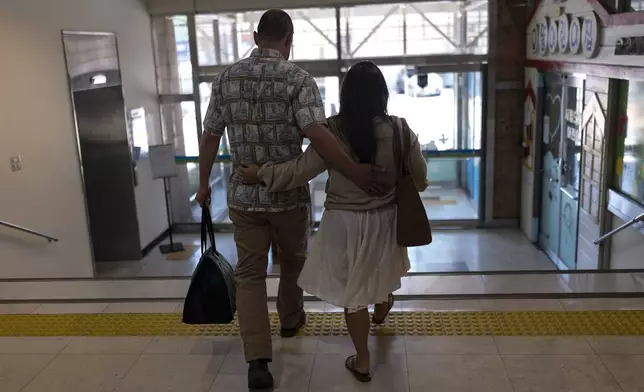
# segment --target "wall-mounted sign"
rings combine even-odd
[[[583,18],[582,31],[582,36],[581,40],[582,44],[582,49],[584,54],[587,58],[591,58],[597,56],[597,51],[599,47],[599,23],[596,15],[593,11],[592,13],[588,15]]]
[[[569,14],[563,14],[552,18],[544,17],[536,23],[532,30],[531,43],[532,53],[544,57],[550,55],[564,54],[569,53],[573,55],[583,54],[587,58],[591,58],[596,57],[600,47],[600,26],[598,17],[593,11],[580,18],[572,16]]]
[[[558,52],[558,40],[557,21],[554,19],[550,19],[548,22],[548,49],[550,54],[554,54]]]
[[[618,40],[616,44],[615,51],[615,55],[644,55],[644,37],[625,37]]]
[[[539,51],[539,47],[538,42],[539,38],[538,31],[538,27],[534,27],[532,30],[531,35],[531,49],[533,54],[537,54]]]
[[[573,54],[579,54],[581,47],[581,23],[578,18],[574,17],[570,23],[569,38],[569,51]]]
[[[546,19],[541,22],[539,22],[537,26],[538,28],[539,40],[538,38],[539,53],[543,56],[547,55],[548,49],[548,23]]]
[[[569,46],[569,34],[570,24],[568,15],[563,14],[559,19],[558,24],[558,49],[560,53],[567,53]]]

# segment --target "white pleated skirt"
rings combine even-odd
[[[372,304],[387,302],[389,294],[401,288],[401,278],[406,275],[410,268],[410,264],[406,248],[398,245],[396,239],[396,210],[395,205],[381,209],[361,211],[325,210],[317,233],[298,281],[299,286],[307,292],[335,306],[351,309],[359,309]]]

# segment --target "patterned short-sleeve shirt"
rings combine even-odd
[[[238,168],[241,164],[256,164],[260,166],[269,161],[282,162],[296,158],[302,153],[303,131],[314,123],[326,124],[324,105],[317,86],[312,76],[301,68],[285,60],[278,51],[270,49],[255,49],[249,57],[234,64],[218,75],[213,83],[211,97],[204,123],[204,132],[219,136],[227,131],[233,165]],[[281,192],[267,192],[262,185],[248,185],[243,183],[240,175],[234,170],[229,182],[227,199],[229,208],[246,211],[273,212],[285,211],[309,205],[310,197],[307,187]]]

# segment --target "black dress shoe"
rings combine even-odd
[[[272,390],[274,385],[273,377],[268,367],[268,360],[256,360],[249,362],[248,379],[248,386],[249,390]]]
[[[280,330],[280,334],[282,338],[291,338],[296,336],[300,330],[306,323],[306,316],[305,312],[302,312],[298,323],[295,327],[291,328],[286,328],[282,327]]]

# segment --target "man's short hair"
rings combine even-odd
[[[257,32],[260,38],[275,41],[281,40],[286,37],[287,34],[293,33],[293,23],[291,17],[284,11],[280,9],[272,9],[265,12],[260,19],[259,24],[257,28]]]

